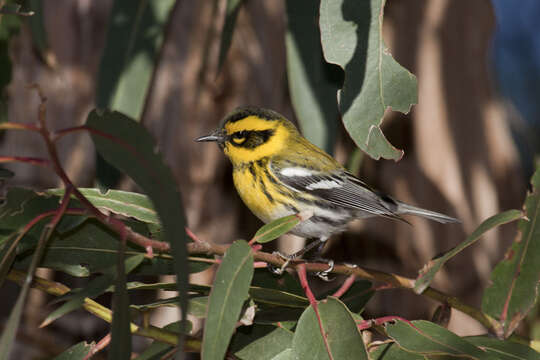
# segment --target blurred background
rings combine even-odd
[[[412,277],[431,258],[464,240],[484,219],[506,209],[521,208],[539,147],[540,115],[540,1],[523,0],[518,4],[502,0],[465,2],[416,0],[404,2],[388,0],[385,10],[384,37],[395,59],[418,77],[418,103],[408,115],[388,112],[382,128],[391,143],[405,151],[402,161],[376,161],[360,154],[339,122],[334,154],[341,163],[350,164],[367,183],[401,200],[460,218],[462,225],[440,225],[417,218],[408,219],[413,226],[382,219],[351,223],[349,232],[330,240],[325,257]],[[285,36],[287,30],[286,1],[246,1],[240,9],[230,50],[221,70],[218,72],[219,46],[226,4],[224,0],[206,1],[176,1],[170,10],[146,98],[139,117],[156,139],[160,149],[177,178],[190,228],[204,240],[225,243],[241,238],[248,239],[261,224],[243,205],[233,188],[230,164],[214,145],[194,143],[193,139],[214,129],[225,114],[237,106],[250,104],[274,109],[295,122],[297,116],[291,102],[287,71]],[[39,6],[41,24],[23,18],[19,30],[2,40],[11,61],[11,71],[2,94],[9,122],[35,122],[39,98],[27,85],[37,82],[47,97],[47,120],[53,130],[83,124],[89,112],[99,103],[97,91],[104,64],[102,57],[107,44],[109,25],[121,20],[110,18],[115,1],[59,0],[52,2],[29,2]],[[437,277],[434,286],[463,299],[478,308],[492,269],[517,234],[515,226],[508,225],[487,233],[483,240],[447,264]],[[36,291],[30,299],[18,350],[24,357],[47,358],[79,340],[98,340],[107,333],[107,324],[81,311],[72,314],[44,329],[34,329],[51,308],[46,306],[48,299]],[[65,136],[58,146],[66,171],[80,187],[95,187],[97,159],[87,134]],[[366,318],[392,313],[409,319],[430,318],[437,304],[404,291],[378,293],[367,309]],[[0,155],[36,156],[45,152],[38,137],[16,131],[0,134]],[[61,186],[57,178],[45,169],[23,165],[11,165],[16,176],[5,184],[39,189]],[[463,336],[485,332],[481,325],[454,310],[449,329]],[[5,319],[18,291],[17,286],[3,287],[0,316]],[[286,236],[278,246],[287,252],[302,246],[301,240]],[[137,190],[129,179],[119,179],[115,188]],[[173,311],[162,315],[165,322],[172,322],[177,314]],[[59,275],[39,274],[51,278]],[[9,65],[2,65],[5,74]]]

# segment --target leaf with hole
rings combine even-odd
[[[417,85],[416,78],[393,59],[383,41],[382,32],[383,12],[385,0],[352,1],[348,0],[320,0],[320,20],[321,40],[324,55],[327,62],[339,65],[345,72],[343,86],[339,92],[339,107],[346,130],[354,141],[362,150],[375,159],[381,158],[399,160],[403,154],[402,150],[397,149],[388,142],[380,128],[385,112],[389,109],[406,113],[410,110],[411,106],[417,102]]]

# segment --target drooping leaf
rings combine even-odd
[[[296,226],[301,220],[298,214],[293,214],[275,220],[263,226],[258,230],[254,236],[255,241],[259,243],[265,243],[273,240],[286,233]]]
[[[345,72],[343,86],[339,93],[339,107],[345,127],[352,138],[359,147],[376,160],[380,158],[399,160],[404,152],[395,148],[387,141],[380,128],[385,111],[389,108],[406,114],[417,101],[417,85],[415,77],[392,58],[382,39],[383,12],[385,0],[354,1],[344,0],[321,0],[320,9],[320,17],[321,41],[324,55],[327,62],[339,65]]]
[[[157,59],[163,42],[165,26],[175,1],[171,0],[150,1],[142,0],[119,0],[114,2],[110,15],[105,48],[103,52],[99,69],[98,82],[96,93],[96,104],[97,108],[116,110],[138,120],[142,113]]]
[[[249,343],[240,350],[234,353],[237,358],[244,360],[256,359],[263,360],[270,360],[283,351],[291,347],[293,337],[293,333],[290,331],[276,326],[271,332],[262,337],[253,339],[254,338],[249,337]]]
[[[102,53],[96,89],[96,108],[117,110],[139,121],[142,115],[162,45],[167,21],[175,2],[171,0],[150,1],[146,0],[116,0],[112,8],[110,14],[105,48]],[[119,180],[121,175],[115,168],[105,161],[104,157],[98,155],[96,167],[96,175],[100,188],[107,189],[115,186]]]
[[[150,200],[143,194],[131,192],[115,190],[109,190],[105,193],[101,193],[99,189],[91,188],[79,188],[79,190],[93,205],[103,211],[134,218],[144,222],[155,224],[159,224],[159,220],[157,215]],[[64,189],[50,189],[45,193],[61,196],[63,195]]]
[[[289,89],[295,112],[304,136],[313,143],[329,153],[333,153],[337,136],[338,122],[340,118],[337,102],[337,91],[342,79],[342,71],[334,65],[326,63],[323,56],[320,38],[320,33],[317,21],[319,14],[319,1],[313,1],[305,2],[292,0],[287,0],[286,4],[287,18],[287,28],[285,40],[287,61],[287,73]]]
[[[420,272],[414,284],[415,293],[421,294],[431,283],[435,275],[445,263],[466,248],[479,240],[484,233],[493,228],[516,220],[522,217],[522,212],[518,210],[509,210],[495,215],[482,222],[478,228],[461,243],[455,247],[431,260]]]
[[[518,224],[519,234],[513,244],[507,251],[503,260],[496,266],[491,275],[491,285],[485,290],[482,302],[482,310],[492,316],[500,319],[503,325],[504,334],[497,334],[506,337],[510,336],[522,320],[533,307],[537,300],[540,283],[540,179],[540,170],[537,170],[532,178],[533,191],[527,197],[524,205],[527,218],[521,219]]]
[[[207,318],[203,338],[202,351],[201,356],[207,360],[219,360],[223,359],[227,348],[240,314],[244,301],[247,299],[249,286],[253,275],[253,258],[250,247],[245,241],[239,240],[232,244],[227,251],[218,269],[210,295]]]
[[[185,227],[185,223],[181,197],[178,191],[176,182],[169,168],[165,166],[160,155],[155,152],[154,142],[148,133],[142,126],[131,119],[117,112],[104,112],[100,114],[96,111],[91,111],[86,124],[90,129],[94,143],[98,151],[108,162],[128,175],[141,187],[151,200],[163,226],[163,237],[171,246],[171,253],[174,259],[174,266],[181,303],[182,319],[186,319],[187,305],[188,269]]]
[[[304,312],[300,318],[293,339],[292,348],[295,358],[302,359],[329,359],[329,352],[333,358],[342,360],[351,359],[359,360],[364,359],[368,360],[368,356],[361,335],[351,314],[344,304],[337,298],[329,297],[318,303],[318,309],[322,326],[322,330],[325,335],[328,348],[326,347],[316,314],[312,306],[308,307]]]
[[[83,341],[71,347],[53,359],[54,360],[83,360],[95,344],[96,343],[87,343]]]
[[[387,333],[399,346],[406,351],[428,356],[442,355],[455,356],[473,359],[483,359],[485,360],[494,359],[481,349],[455,334],[440,326],[424,320],[413,321],[409,324],[398,319],[395,323],[388,323],[385,327]]]
[[[238,13],[244,0],[227,0],[226,4],[225,19],[223,26],[221,35],[218,62],[218,73],[220,72],[225,60],[232,41],[235,26]]]
[[[3,14],[0,20],[0,123],[7,121],[7,114],[8,96],[7,87],[12,78],[12,64],[9,52],[9,44],[14,35],[18,33],[21,25],[21,20],[18,15],[7,14]],[[3,7],[13,6],[16,2],[12,0],[2,2]]]

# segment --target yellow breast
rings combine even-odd
[[[245,204],[259,219],[266,223],[293,212],[288,209],[285,205],[287,202],[285,197],[277,191],[265,172],[266,164],[263,162],[253,162],[244,166],[233,169],[233,180],[238,193]]]

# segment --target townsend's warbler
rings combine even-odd
[[[300,223],[290,232],[306,238],[318,240],[311,243],[309,249],[322,243],[334,234],[344,231],[348,222],[353,219],[380,216],[396,219],[401,219],[400,215],[408,214],[420,216],[443,223],[458,222],[458,220],[448,216],[406,204],[374,191],[363,182],[350,173],[329,155],[305,139],[291,122],[275,111],[253,107],[243,107],[235,110],[223,119],[218,129],[206,136],[199,137],[196,141],[215,141],[232,163],[234,184],[241,198],[251,211],[265,223],[288,215],[302,212],[313,214],[309,219]]]

